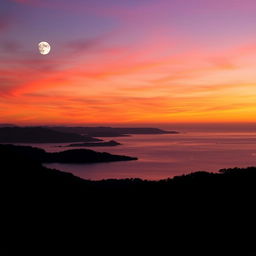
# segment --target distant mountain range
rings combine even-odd
[[[12,124],[0,124],[0,127],[18,127],[16,125]]]
[[[66,127],[62,126],[54,127],[21,127],[10,124],[0,124],[0,143],[58,143],[81,142],[98,142],[103,140],[94,137],[113,137],[128,136],[131,134],[179,134],[175,131],[167,131],[156,128],[123,128],[101,127]],[[103,142],[102,146],[113,146],[113,142],[109,143]],[[93,144],[89,145],[86,146],[94,146]]]
[[[49,128],[57,131],[66,132],[70,132],[80,134],[85,134],[89,136],[102,137],[113,137],[128,136],[132,134],[177,134],[180,132],[174,131],[167,131],[157,128],[142,128],[133,128],[129,127],[125,128],[102,127],[73,127],[59,126],[55,126],[53,127],[47,127]]]
[[[0,130],[0,143],[58,143],[81,142],[90,142],[101,141],[100,139],[94,138],[90,136],[84,135],[80,135],[76,133],[71,133],[58,131],[46,128],[40,127],[2,127]]]

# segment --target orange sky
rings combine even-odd
[[[69,36],[68,31],[59,31],[55,28],[60,25],[58,19],[54,20],[54,12],[61,17],[68,14],[56,5],[52,11],[49,6],[40,8],[40,14],[50,10],[53,14],[52,20],[53,26],[44,28],[42,37],[38,31],[35,32],[31,20],[36,19],[36,15],[32,15],[28,24],[25,15],[28,8],[39,12],[38,7],[25,4],[26,1],[12,1],[11,6],[7,5],[11,18],[19,8],[20,14],[16,20],[9,22],[8,18],[0,19],[1,53],[0,74],[0,122],[21,124],[94,123],[192,122],[256,122],[256,37],[249,28],[245,35],[243,22],[251,24],[252,19],[248,10],[233,10],[233,17],[236,13],[241,22],[233,27],[229,16],[217,21],[220,10],[210,12],[215,17],[208,21],[205,15],[199,16],[198,21],[191,20],[191,29],[187,28],[180,29],[176,23],[180,20],[178,14],[172,23],[156,13],[153,22],[145,10],[155,7],[141,5],[136,13],[123,15],[117,26],[113,24],[117,19],[115,15],[109,12],[106,18],[110,24],[108,29],[101,28],[101,20],[91,18],[95,25],[84,23],[75,11],[70,15],[72,20],[70,30],[77,28],[76,35]],[[45,56],[39,55],[36,48],[38,41],[48,40],[52,47],[50,54]],[[210,30],[212,22],[216,25],[214,31],[202,32],[204,21]],[[86,24],[91,30],[89,36],[84,32]],[[15,31],[23,31],[24,37],[19,37]],[[142,20],[142,24],[134,22]],[[96,36],[91,31],[97,31]],[[227,10],[222,10],[224,15]]]

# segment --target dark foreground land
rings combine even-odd
[[[197,172],[165,180],[155,181],[146,181],[138,179],[92,181],[84,180],[67,173],[43,167],[40,160],[32,157],[22,151],[17,151],[2,147],[0,152],[1,160],[1,186],[3,190],[4,200],[2,204],[4,215],[2,219],[6,227],[4,231],[4,243],[9,255],[116,255],[146,255],[150,253],[154,255],[255,255],[255,213],[256,167],[241,169],[237,168],[220,170],[220,173]]]

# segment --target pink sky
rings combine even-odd
[[[180,0],[104,1],[96,0],[92,1],[28,0],[5,1],[0,2],[0,98],[0,122],[7,122],[25,124],[61,123],[170,122],[208,122],[255,121],[256,109],[255,105],[256,99],[256,38],[255,33],[256,13],[256,2],[247,0],[242,1],[228,0],[217,1],[199,0],[184,1]],[[41,41],[48,41],[52,47],[50,54],[45,56],[40,55],[36,45]]]

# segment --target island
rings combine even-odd
[[[8,144],[0,144],[0,152],[9,152],[9,154],[17,155],[18,154],[25,158],[29,158],[33,160],[33,161],[37,161],[41,163],[98,163],[102,162],[125,161],[129,161],[139,159],[136,157],[132,157],[121,155],[116,155],[104,152],[97,152],[92,150],[86,149],[75,149],[58,152],[54,152],[50,153],[42,149],[34,147],[28,146],[20,146]]]
[[[109,140],[111,141],[96,142],[92,142],[78,143],[71,144],[63,146],[56,146],[59,147],[100,147],[117,146],[122,144],[118,142],[113,140]]]

